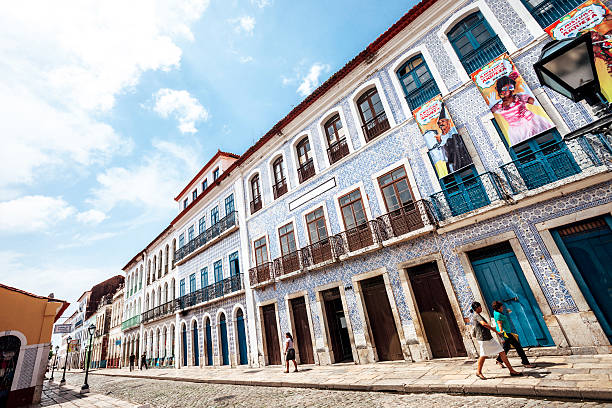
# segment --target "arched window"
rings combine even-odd
[[[362,127],[366,140],[370,141],[378,136],[390,128],[389,122],[381,100],[376,88],[373,87],[360,96],[357,103],[362,122]]]
[[[542,28],[545,28],[552,24],[560,18],[584,2],[584,0],[521,0],[525,6]]]
[[[157,256],[155,255],[154,254],[153,261],[152,268],[153,266],[152,273],[152,281],[155,281],[156,277],[157,263]]]
[[[250,204],[251,212],[252,214],[256,212],[262,208],[261,192],[260,187],[259,175],[257,174],[251,178],[250,184],[252,200]]]
[[[151,260],[148,260],[147,269],[147,284],[148,286],[151,282]]]
[[[439,89],[433,78],[429,69],[422,55],[420,54],[411,59],[401,66],[397,72],[398,77],[401,83],[407,103],[411,110],[414,110],[440,93]]]
[[[168,270],[169,252],[169,246],[170,245],[166,244],[165,249],[165,254],[164,271],[164,275],[168,273],[169,272]]]
[[[299,142],[296,146],[296,150],[298,161],[298,173],[300,184],[315,175],[315,171],[313,159],[311,156],[311,149],[309,139],[307,136],[302,139]]]
[[[174,238],[172,242],[172,269],[176,268],[175,267],[175,261],[176,243],[176,238]]]
[[[342,122],[339,114],[336,114],[324,123],[324,129],[328,146],[328,156],[331,165],[349,154],[349,151]]]
[[[175,282],[174,277],[171,282],[171,288],[172,300],[176,299],[175,298]]]
[[[274,160],[272,167],[273,169],[274,184],[273,187],[273,193],[275,199],[285,194],[288,190],[283,168],[283,157],[281,156]]]
[[[471,74],[505,52],[507,51],[500,39],[491,28],[483,16],[481,12],[474,12],[463,19],[452,28],[448,33],[448,37],[461,62],[468,74]]]
[[[158,278],[161,278],[162,274],[162,268],[163,254],[161,249],[160,249],[158,257],[159,261],[158,272]]]

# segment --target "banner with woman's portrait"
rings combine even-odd
[[[476,85],[494,116],[509,146],[513,146],[542,133],[554,127],[553,122],[534,96],[532,92],[519,73],[507,53],[504,53],[471,75],[472,80]]]
[[[472,164],[472,160],[469,154],[461,136],[458,132],[441,96],[438,95],[418,108],[412,111],[418,126],[425,140],[429,153],[429,155],[439,178],[443,178],[449,174]]]

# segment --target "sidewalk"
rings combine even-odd
[[[29,406],[33,407],[84,407],[131,408],[137,408],[139,406],[105,395],[93,393],[79,394],[80,388],[68,385],[59,386],[57,382],[51,383],[47,380],[45,380],[40,404]]]
[[[410,363],[385,362],[368,365],[342,364],[329,366],[302,366],[300,372],[285,374],[280,366],[259,368],[202,367],[198,368],[137,370],[130,372],[127,368],[96,370],[93,375],[117,376],[191,382],[284,387],[298,387],[341,390],[386,391],[406,393],[418,393],[425,392],[527,396],[600,400],[612,400],[612,355],[596,355],[543,356],[531,358],[538,367],[531,369],[522,369],[519,359],[511,358],[511,364],[524,373],[524,377],[509,377],[507,370],[498,368],[493,359],[487,359],[483,371],[488,380],[481,380],[475,376],[475,360],[449,359]]]

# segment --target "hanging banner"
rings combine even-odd
[[[424,138],[429,151],[429,155],[439,178],[442,178],[449,174],[472,164],[472,160],[466,148],[461,136],[458,132],[441,96],[438,95],[418,108],[413,111],[414,116],[420,130]]]
[[[609,9],[599,0],[588,0],[546,28],[544,29],[554,40],[562,40],[572,38],[583,34],[590,31],[592,38],[595,63],[602,93],[608,101],[612,101],[612,15]]]
[[[534,96],[530,89],[516,69],[508,54],[504,53],[471,75],[474,82],[488,105],[505,137],[509,146],[513,146],[555,127],[552,121]]]
[[[77,340],[71,340],[68,344],[67,352],[74,352],[79,350],[80,348],[80,340],[76,339]]]

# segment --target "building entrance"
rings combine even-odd
[[[281,358],[276,317],[275,304],[262,306],[264,331],[267,356],[268,358],[268,365],[281,365]]]
[[[325,316],[329,333],[329,339],[333,363],[348,362],[353,361],[351,345],[347,323],[338,287],[321,292],[324,302]]]
[[[294,331],[294,339],[297,344],[299,355],[300,364],[314,364],[314,356],[311,337],[311,334],[306,305],[304,297],[299,297],[290,300],[291,308],[293,317]]]

